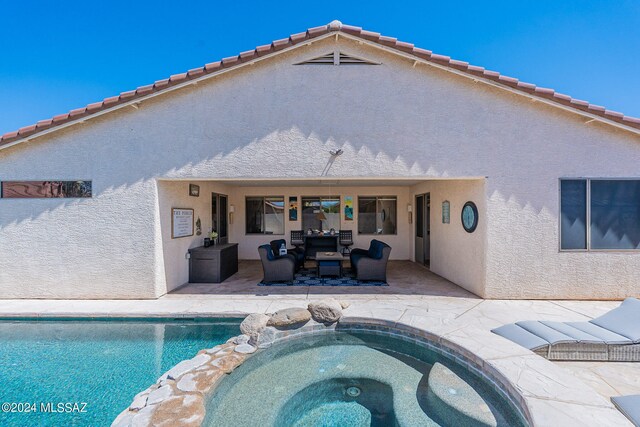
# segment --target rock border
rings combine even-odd
[[[401,339],[418,344],[470,370],[477,376],[488,382],[500,396],[509,402],[524,421],[533,426],[532,417],[524,397],[517,390],[515,386],[496,369],[463,347],[445,338],[421,329],[401,323],[372,318],[344,317],[342,311],[350,305],[330,298],[319,302],[310,303],[307,308],[287,308],[271,314],[256,313],[248,315],[240,325],[242,334],[229,339],[225,344],[202,350],[193,358],[180,362],[160,377],[156,383],[135,396],[131,405],[114,420],[112,427],[134,426],[139,427],[170,427],[178,425],[186,427],[199,427],[204,420],[206,398],[224,378],[255,353],[282,341],[300,338],[305,335],[332,333],[336,331],[360,331],[384,335],[392,335]]]
[[[180,362],[164,374],[150,387],[136,395],[129,407],[119,414],[113,422],[112,427],[134,426],[139,427],[172,427],[178,425],[185,427],[199,427],[205,418],[205,396],[209,394],[224,376],[229,374],[259,349],[269,348],[275,341],[288,336],[293,332],[302,328],[306,330],[335,329],[335,324],[342,316],[342,309],[350,304],[332,299],[326,299],[318,302],[309,303],[308,308],[285,308],[269,315],[259,313],[249,314],[240,325],[241,335],[230,338],[227,343],[199,351],[195,357]]]

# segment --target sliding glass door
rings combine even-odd
[[[212,193],[212,230],[218,233],[218,243],[228,243],[228,199],[226,195]]]

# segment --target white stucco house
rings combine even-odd
[[[391,259],[423,262],[435,273],[484,298],[614,299],[640,295],[640,120],[405,43],[336,21],[274,42],[3,135],[0,141],[0,298],[156,298],[188,282],[187,249],[202,245],[206,232],[215,227],[228,242],[237,242],[240,259],[258,259],[257,247],[278,235],[289,240],[291,230],[306,230],[315,217],[305,214],[305,206],[325,209],[323,228],[352,229],[356,247],[366,247],[373,237],[392,246]],[[172,208],[191,209],[204,234],[173,238]],[[299,215],[288,215],[290,201],[298,204]],[[199,186],[199,197],[190,196],[190,185]]]

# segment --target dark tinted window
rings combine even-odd
[[[561,180],[561,249],[586,249],[586,222],[586,211],[587,207],[586,196],[586,192],[587,184],[586,180]]]
[[[591,180],[591,249],[640,249],[640,180]]]

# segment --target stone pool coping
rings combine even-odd
[[[619,426],[630,425],[627,419],[615,409],[611,403],[557,365],[490,332],[481,330],[469,331],[469,327],[461,330],[452,329],[449,333],[442,334],[435,331],[409,325],[401,322],[366,316],[352,316],[344,315],[336,328],[351,330],[360,328],[375,331],[396,332],[407,339],[422,343],[426,341],[441,352],[451,352],[453,360],[499,386],[495,388],[519,409],[523,418],[532,426],[561,425],[578,425],[593,426],[614,425]],[[306,334],[315,334],[334,331],[336,325],[327,326],[312,321],[300,328],[278,332],[271,343],[300,337]],[[203,409],[206,396],[214,390],[223,375],[218,375],[197,400]],[[239,361],[226,374],[243,362],[247,355],[242,353]],[[227,348],[235,348],[235,344],[227,344]],[[174,384],[180,383],[181,377],[177,377]],[[117,424],[113,425],[129,425],[129,423]]]
[[[521,395],[526,403],[533,425],[633,426],[630,422],[605,398],[568,370],[504,339],[490,332],[491,328],[521,320],[583,321],[599,315],[620,304],[615,301],[512,301],[428,295],[338,295],[339,299],[346,299],[354,304],[345,311],[343,321],[361,318],[393,325],[398,324],[413,326],[450,341],[504,376]],[[181,296],[171,295],[154,300],[0,300],[0,317],[148,317],[242,317],[253,312],[272,312],[283,308],[301,306],[314,299],[325,298],[332,295],[301,296],[287,295],[246,295],[241,298],[231,295],[213,295]],[[633,375],[636,371],[618,371],[618,375]],[[617,370],[617,366],[609,365],[609,370]]]
[[[524,421],[533,426],[532,419],[525,401],[513,384],[498,371],[470,353],[462,347],[444,338],[411,326],[377,319],[357,317],[342,317],[337,323],[325,324],[310,320],[296,327],[281,329],[271,328],[272,332],[266,341],[258,340],[251,345],[245,342],[248,337],[244,335],[231,338],[227,343],[208,349],[203,349],[193,358],[182,361],[165,373],[152,386],[136,395],[131,405],[127,408],[115,419],[111,427],[138,426],[200,426],[205,417],[206,400],[215,390],[223,379],[257,351],[267,351],[272,345],[309,336],[339,332],[362,332],[391,336],[423,346],[472,372],[478,377],[482,378],[504,399],[509,402]]]

